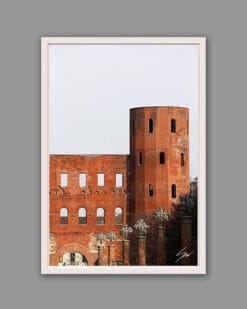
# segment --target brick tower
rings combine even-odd
[[[139,107],[130,110],[130,198],[129,211],[130,221],[145,214],[152,214],[157,208],[161,207],[170,212],[173,203],[177,203],[180,196],[189,193],[189,109],[181,107]]]

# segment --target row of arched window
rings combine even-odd
[[[101,207],[98,207],[96,211],[96,219],[97,219],[96,223],[99,224],[105,224],[105,209]],[[81,224],[87,224],[87,209],[85,208],[80,208],[78,211],[78,223]],[[115,210],[115,224],[123,224],[123,211],[121,207],[116,207]],[[60,209],[60,224],[68,224],[68,209],[64,207]]]
[[[154,122],[152,118],[150,118],[148,122],[148,131],[149,133],[153,133],[154,129]],[[171,133],[176,133],[176,121],[175,119],[171,119],[171,125],[170,127]],[[135,120],[133,120],[133,134],[135,134]]]
[[[166,161],[166,157],[165,152],[160,152],[159,157],[159,163],[163,165]],[[144,153],[140,152],[138,154],[138,165],[142,165],[143,163],[143,154]],[[184,157],[184,153],[181,153],[180,156],[180,165],[183,166],[184,166],[185,162]]]

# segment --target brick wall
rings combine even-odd
[[[112,231],[119,236],[119,231],[126,222],[127,203],[128,163],[128,155],[50,155],[50,233],[56,243],[57,253],[64,246],[71,244],[78,244],[82,246],[87,250],[84,254],[89,260],[88,256],[93,255],[97,259],[97,244],[95,236],[101,232],[106,233]],[[121,258],[121,243],[119,239],[115,242],[116,248],[116,257]],[[116,187],[116,174],[122,174],[122,187]],[[63,207],[67,209],[67,224],[63,224],[66,220],[60,216],[60,212]],[[79,181],[80,174],[86,174],[86,182],[85,186],[81,187]],[[67,186],[61,187],[61,174],[67,174]],[[104,185],[99,187],[97,174],[104,174]],[[122,224],[120,221],[119,211],[115,217],[115,208],[121,208],[122,212]],[[79,209],[84,207],[84,216],[83,220],[79,220]],[[51,264],[57,263],[57,257],[51,257]],[[104,209],[104,214],[100,211],[97,218],[97,211],[98,207]],[[83,221],[84,225],[79,223]]]

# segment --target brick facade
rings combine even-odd
[[[174,107],[147,107],[143,108],[135,108],[130,110],[130,129],[131,185],[130,210],[133,217],[140,216],[144,214],[150,214],[158,208],[161,207],[170,213],[171,204],[179,202],[179,196],[189,192],[189,113],[188,108]],[[172,186],[174,186],[174,194],[172,194]]]
[[[188,108],[172,107],[145,107],[130,109],[130,155],[50,155],[50,265],[57,265],[62,262],[61,257],[67,252],[79,252],[86,258],[88,265],[96,265],[98,256],[98,244],[95,236],[100,232],[105,233],[112,231],[118,236],[115,242],[115,263],[122,258],[122,241],[118,231],[127,223],[131,224],[143,214],[151,213],[158,208],[163,206],[169,213],[173,203],[177,203],[179,196],[189,192],[189,112]],[[109,241],[104,241],[104,247],[105,261],[109,260],[107,256]]]

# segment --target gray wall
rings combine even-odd
[[[24,1],[2,0],[0,6],[0,72],[1,76],[0,105],[0,114],[1,154],[0,158],[1,204],[0,226],[1,248],[0,278],[1,282],[1,303],[5,304],[4,308],[15,308],[23,305],[27,308],[71,308],[71,306],[105,306],[109,302],[108,308],[123,308],[127,306],[140,308],[163,307],[209,308],[220,304],[225,308],[231,308],[244,301],[244,273],[242,269],[245,264],[246,247],[243,237],[245,233],[246,204],[243,200],[246,184],[244,172],[246,172],[244,125],[246,105],[246,42],[244,30],[246,26],[246,8],[243,7],[244,1],[191,1],[166,1],[126,0],[88,1],[60,0]],[[206,35],[208,39],[207,46],[207,186],[208,276],[132,276],[40,276],[40,39],[41,35]]]

